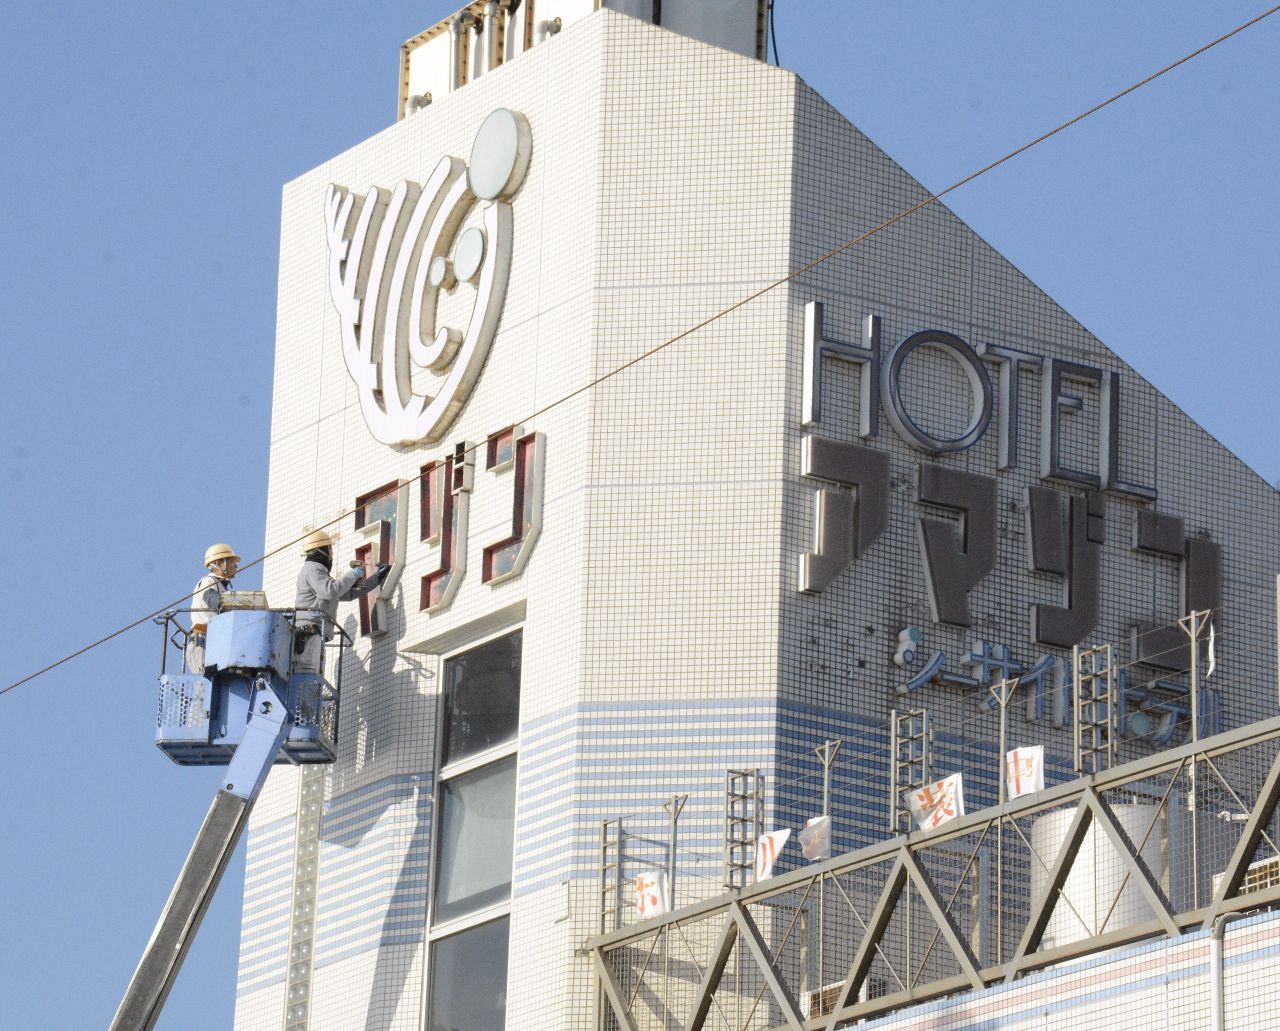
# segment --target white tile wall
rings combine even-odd
[[[813,747],[831,735],[849,741],[835,772],[838,846],[851,848],[884,834],[884,720],[905,674],[890,662],[901,626],[922,623],[927,645],[957,657],[973,636],[1010,644],[1027,665],[1044,652],[1028,642],[1027,606],[1059,599],[1056,579],[1026,572],[1020,499],[1037,477],[1038,375],[1024,373],[1021,465],[997,474],[994,429],[973,449],[940,464],[997,477],[1001,511],[998,569],[973,592],[973,631],[931,625],[916,538],[915,467],[923,460],[885,425],[872,446],[889,452],[893,479],[889,528],[865,556],[821,596],[797,593],[798,557],[812,545],[814,484],[799,477],[802,308],[823,301],[830,335],[853,340],[865,314],[883,317],[885,348],[925,327],[1121,370],[1125,377],[1126,476],[1158,483],[1159,505],[1225,545],[1227,598],[1219,658],[1229,726],[1272,713],[1274,670],[1265,615],[1280,551],[1278,496],[943,208],[934,205],[567,401],[563,398],[918,201],[925,191],[794,76],[605,11],[576,23],[534,51],[288,184],[284,191],[267,545],[272,549],[351,509],[357,496],[398,477],[410,481],[408,558],[386,638],[361,641],[346,669],[339,761],[327,774],[311,1029],[418,1028],[423,994],[439,653],[523,619],[522,724],[507,1026],[560,1031],[593,1027],[591,974],[578,946],[595,931],[598,821],[625,814],[628,874],[664,861],[667,797],[691,794],[679,827],[678,902],[719,893],[725,768],[762,767],[779,820],[815,815]],[[322,198],[330,182],[358,191],[426,177],[443,154],[466,158],[479,121],[498,105],[525,113],[534,139],[528,175],[514,202],[513,269],[499,332],[474,395],[438,446],[384,447],[368,433],[340,353],[338,322],[329,295]],[[512,478],[476,469],[466,578],[450,610],[430,618],[418,608],[418,583],[438,557],[419,537],[417,470],[463,440],[474,443],[515,421],[546,435],[544,530],[524,575],[494,588],[480,583],[481,548],[509,528]],[[282,1021],[296,775],[274,772],[251,824],[236,1028],[276,1028]],[[1178,585],[1173,565],[1129,550],[1135,502],[1109,501],[1103,609],[1095,640],[1126,640],[1131,621],[1173,617]],[[995,724],[957,689],[929,688],[918,697],[957,743],[992,737]],[[913,403],[947,426],[955,377],[919,374],[909,392]],[[850,440],[857,407],[840,395],[853,378],[832,368],[823,433]],[[268,561],[263,582],[274,605],[290,604],[299,557],[291,546]],[[1061,756],[1067,732],[1014,719],[1016,744],[1041,742]],[[339,522],[341,560],[358,544],[349,513]]]

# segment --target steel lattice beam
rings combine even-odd
[[[605,999],[623,1031],[637,1030],[613,971],[610,954],[672,928],[720,917],[723,921],[710,966],[702,973],[685,1031],[701,1031],[715,1002],[715,994],[736,945],[752,960],[783,1016],[788,1031],[832,1031],[840,1023],[940,995],[1010,981],[1031,969],[1139,940],[1208,926],[1221,914],[1259,908],[1280,901],[1280,885],[1237,896],[1251,860],[1280,802],[1280,717],[1204,739],[963,817],[929,834],[914,832],[771,879],[736,893],[719,896],[652,921],[598,937],[588,943]],[[1154,778],[1182,776],[1190,762],[1205,762],[1248,748],[1267,746],[1268,772],[1209,905],[1177,913],[1140,853],[1141,842],[1131,842],[1103,793],[1119,789],[1146,791]],[[1076,809],[1041,890],[1025,916],[1014,956],[983,969],[928,873],[922,856],[974,833],[999,834],[1022,821],[1069,807]],[[868,920],[852,928],[855,950],[832,1011],[803,1020],[794,987],[786,982],[752,915],[752,908],[794,891],[810,892],[818,879],[861,876],[879,895]],[[1040,943],[1090,830],[1109,845],[1125,877],[1118,891],[1132,881],[1154,918],[1112,929],[1094,928],[1092,936],[1043,950]],[[908,883],[914,885],[961,972],[917,984],[909,980],[903,990],[874,1000],[856,1000]],[[1172,804],[1168,790],[1158,803],[1162,813]]]

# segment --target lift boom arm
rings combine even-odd
[[[242,833],[258,795],[294,721],[291,712],[264,677],[256,679],[250,701],[251,716],[202,825],[111,1024],[110,1031],[148,1031],[152,1030]]]

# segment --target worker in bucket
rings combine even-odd
[[[187,639],[185,652],[187,671],[203,676],[206,633],[209,620],[222,609],[222,595],[230,589],[232,579],[237,571],[240,557],[227,543],[218,543],[210,546],[204,554],[204,564],[208,572],[197,584],[191,596],[191,613],[192,627]]]
[[[331,575],[334,539],[322,529],[307,534],[302,543],[304,561],[298,576],[297,585],[293,672],[320,673],[323,643],[333,637],[339,601],[355,600],[380,586],[391,568],[386,564],[379,564],[372,575],[364,577],[362,563],[353,559],[349,569],[336,578]]]

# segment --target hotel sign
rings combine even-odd
[[[1156,488],[1125,478],[1121,437],[1122,387],[1120,372],[990,344],[975,348],[954,334],[936,330],[917,332],[882,354],[880,317],[867,316],[858,344],[831,339],[823,328],[823,305],[814,301],[806,307],[804,346],[802,476],[828,484],[816,490],[814,549],[800,557],[800,590],[815,593],[824,591],[880,537],[889,522],[889,453],[823,434],[824,366],[831,359],[858,369],[857,435],[865,440],[880,436],[882,414],[898,436],[927,458],[955,454],[974,446],[990,432],[998,433],[997,472],[1016,468],[1023,459],[1020,449],[1021,372],[1039,372],[1041,413],[1038,429],[1039,485],[1025,488],[1023,503],[1027,524],[1027,571],[1060,577],[1060,603],[1032,605],[1030,636],[1039,644],[1066,648],[1083,642],[1097,624],[1101,599],[1101,551],[1105,540],[1109,496],[1147,504],[1157,499]],[[916,503],[960,515],[961,522],[920,515],[917,536],[934,622],[971,628],[970,593],[995,567],[997,552],[997,478],[925,461],[917,467]],[[1181,565],[1183,612],[1221,608],[1221,545],[1186,534],[1183,519],[1142,507],[1133,510],[1132,549]],[[961,373],[968,408],[959,431],[943,435],[910,407],[903,370],[917,352],[954,365]],[[1135,658],[1166,669],[1184,668],[1186,644],[1180,629],[1134,626]],[[1094,442],[1093,468],[1078,468],[1081,440]],[[1067,448],[1068,419],[1093,421],[1072,431],[1075,448]],[[1077,488],[1070,494],[1052,488],[1051,482]],[[996,367],[995,384],[987,366]]]

